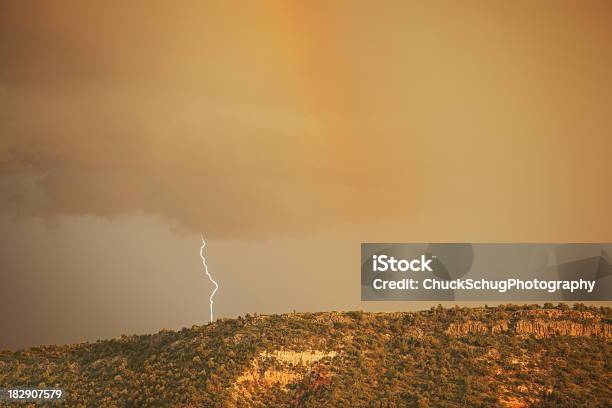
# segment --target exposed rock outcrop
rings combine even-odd
[[[508,331],[510,323],[508,320],[501,320],[491,324],[486,324],[479,321],[470,321],[459,323],[451,323],[446,331],[447,335],[456,336],[463,336],[471,333],[476,334],[499,334]]]
[[[612,338],[612,325],[604,323],[586,323],[588,324],[579,323],[569,320],[550,320],[537,319],[533,320],[517,320],[514,331],[518,334],[532,334],[539,338],[543,338],[557,335],[564,336],[594,336],[606,338]]]
[[[238,396],[249,399],[253,394],[272,387],[277,387],[284,391],[288,385],[294,383],[303,379],[305,373],[317,362],[327,357],[332,358],[339,354],[333,350],[328,352],[316,350],[297,351],[287,350],[276,350],[271,352],[264,351],[255,359],[251,362],[251,366],[237,378],[234,387],[234,401]],[[273,365],[266,364],[267,360],[272,360]]]
[[[461,323],[451,323],[446,332],[448,334],[452,336],[461,336],[469,334],[489,334],[489,327],[483,323],[479,321],[468,321]]]
[[[533,335],[538,338],[544,338],[552,336],[594,336],[608,339],[612,338],[612,324],[601,322],[600,318],[589,312],[571,311],[565,312],[557,310],[531,310],[517,315],[522,317],[511,320],[502,320],[492,323],[484,323],[480,321],[469,321],[458,323],[451,323],[445,333],[451,336],[464,336],[470,334],[498,334],[508,332],[518,335]],[[581,318],[583,321],[572,320]]]
[[[273,358],[281,362],[294,366],[299,365],[310,366],[314,363],[326,357],[334,357],[338,354],[334,351],[325,352],[316,350],[299,351],[283,350],[278,350],[271,352],[262,352],[260,356],[262,358]]]

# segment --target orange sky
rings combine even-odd
[[[2,280],[24,291],[36,285],[41,300],[35,305],[17,291],[0,301],[2,317],[9,320],[13,337],[0,339],[0,346],[75,340],[190,323],[204,317],[206,284],[199,287],[198,258],[188,259],[201,231],[218,247],[216,266],[227,274],[226,284],[240,297],[219,299],[220,315],[231,316],[245,312],[369,308],[358,301],[358,247],[364,241],[612,241],[608,160],[612,147],[612,5],[609,1],[425,2],[148,2],[4,1],[0,6],[0,216],[0,237],[5,264]],[[98,329],[76,328],[85,317],[66,317],[76,302],[86,302],[74,293],[95,275],[100,295],[86,310],[100,323]],[[231,255],[246,252],[270,259],[281,251],[301,260],[291,272],[258,259]],[[36,322],[49,304],[54,305],[49,317],[61,330],[23,328],[14,310]],[[142,289],[135,269],[159,278],[159,287]],[[239,283],[255,276],[274,284],[248,292]],[[355,283],[353,289],[321,288],[320,278]],[[116,311],[103,299],[123,281],[128,288],[115,296]],[[143,248],[154,248],[156,263],[143,265]],[[169,314],[163,318],[154,299],[162,297]],[[134,299],[142,299],[142,305],[125,314]],[[100,245],[105,255],[87,252]],[[171,292],[171,282],[184,282]],[[297,279],[301,287],[287,289]]]

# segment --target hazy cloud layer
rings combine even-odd
[[[366,185],[367,181],[367,134],[360,126],[327,105],[325,94],[334,94],[325,80],[318,86],[292,54],[306,53],[289,36],[295,36],[271,6],[237,10],[209,5],[181,9],[150,6],[135,8],[78,6],[72,8],[17,2],[3,5],[1,54],[7,63],[0,68],[1,118],[0,170],[3,174],[2,209],[23,216],[46,216],[91,214],[107,216],[136,211],[165,216],[188,229],[205,229],[211,236],[297,230],[333,221],[343,213],[354,214],[372,202],[376,186]],[[381,177],[388,166],[382,163],[377,171]],[[316,65],[316,55],[302,55]]]
[[[182,3],[180,7],[148,2],[131,5],[40,3],[3,2],[0,25],[0,56],[0,171],[2,175],[2,210],[24,217],[90,214],[108,216],[139,211],[164,216],[186,229],[205,229],[214,236],[235,236],[301,230],[331,223],[358,222],[401,214],[409,217],[421,208],[444,201],[458,205],[491,200],[498,206],[528,194],[534,201],[567,199],[565,183],[604,205],[604,191],[580,191],[607,172],[605,164],[610,146],[611,37],[609,2],[557,7],[554,12],[534,5],[490,5],[487,10],[469,6],[459,9],[449,2],[443,8],[400,5],[384,9],[311,3],[273,2],[237,7],[215,3]]]

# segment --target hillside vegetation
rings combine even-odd
[[[612,313],[611,309],[547,304],[543,307],[510,305],[492,308],[434,308],[428,311],[383,313],[350,312],[300,313],[267,316],[259,315],[219,320],[211,324],[148,335],[130,336],[84,344],[36,347],[21,351],[0,353],[0,387],[58,387],[66,390],[65,406],[173,407],[302,407],[472,407],[571,406],[612,407]]]

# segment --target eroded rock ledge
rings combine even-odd
[[[489,323],[484,323],[480,321],[469,321],[458,323],[451,323],[445,332],[449,335],[454,336],[464,336],[470,334],[494,334],[507,333],[521,335],[533,335],[538,338],[544,338],[552,336],[593,336],[608,339],[612,339],[612,325],[608,323],[602,323],[600,319],[586,316],[579,316],[587,321],[581,322],[563,318],[559,319],[551,318],[544,313],[541,314],[530,314],[533,318],[519,318],[499,320]],[[536,317],[534,316],[546,316],[544,317]]]

